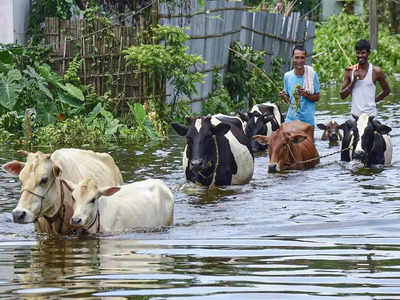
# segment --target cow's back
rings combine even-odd
[[[300,131],[306,134],[312,141],[313,139],[313,128],[310,124],[297,120],[293,120],[295,121],[287,122],[283,123],[280,128],[280,131],[285,132],[293,132]]]
[[[250,144],[250,140],[244,133],[242,125],[242,121],[238,118],[221,115],[217,115],[211,119],[212,125],[218,125],[220,122],[231,125],[231,129],[226,133],[224,137],[228,140],[229,144],[229,150],[232,154],[235,161],[232,163],[236,164],[236,168],[237,172],[232,174],[231,184],[243,184],[249,182],[253,175],[254,169],[254,159]]]
[[[100,186],[121,185],[123,182],[122,176],[118,167],[111,156],[106,153],[100,153],[89,150],[85,150],[69,148],[64,148],[55,151],[51,156],[52,163],[61,168],[63,178],[70,180],[74,182],[78,182],[87,177],[92,177],[96,182]]]
[[[293,144],[293,149],[292,151],[295,157],[296,161],[300,162],[310,160],[309,162],[301,163],[294,165],[294,169],[308,169],[312,168],[319,163],[319,154],[315,146],[313,136],[313,128],[310,124],[302,122],[298,120],[293,120],[295,121],[284,123],[282,124],[280,129],[284,134],[289,133],[298,132],[302,132],[306,134],[307,138],[303,141],[297,144]]]
[[[100,225],[104,232],[114,232],[130,230],[137,228],[148,228],[171,225],[173,223],[174,197],[171,191],[161,180],[155,179],[147,179],[122,186],[120,191],[109,197],[102,196],[99,200]]]

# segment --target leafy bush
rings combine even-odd
[[[202,103],[202,112],[201,110],[202,115],[212,115],[218,113],[229,115],[233,112],[237,112],[245,109],[245,102],[243,101],[236,102],[231,98],[229,93],[227,89],[223,86],[222,81],[221,74],[216,70],[213,75],[214,80],[213,84],[213,88],[206,101]]]
[[[313,64],[318,72],[321,83],[331,83],[343,80],[345,70],[349,63],[346,57],[339,47],[335,39],[337,39],[347,55],[351,60],[352,64],[356,64],[355,53],[355,44],[358,39],[369,39],[369,33],[368,24],[356,16],[343,13],[330,17],[328,21],[317,26],[314,43],[314,52]],[[393,72],[400,72],[400,52],[397,50],[400,49],[400,39],[398,35],[391,35],[387,28],[381,26],[379,29],[378,51],[371,50],[370,61],[373,65],[380,66],[389,77]]]
[[[197,64],[203,64],[204,60],[199,56],[185,53],[188,47],[183,44],[189,39],[189,35],[184,32],[184,28],[169,26],[159,26],[152,27],[152,30],[144,33],[150,36],[154,34],[153,40],[157,44],[143,44],[139,46],[132,46],[124,51],[129,65],[133,65],[141,72],[149,73],[151,86],[150,89],[151,96],[155,97],[154,93],[156,85],[161,84],[169,80],[174,88],[173,102],[173,106],[179,98],[185,95],[188,97],[197,92],[195,84],[200,83],[205,76],[196,70]],[[164,120],[164,107],[165,99],[161,99],[157,114]],[[172,107],[172,114],[175,108]]]
[[[264,61],[265,51],[254,51],[250,46],[242,44],[238,42],[234,42],[230,47],[241,54],[230,53],[228,68],[224,78],[224,85],[229,92],[231,98],[238,103],[242,101],[249,100],[249,105],[251,106],[256,103],[261,103],[267,101],[275,102],[280,100],[277,95],[277,91],[266,78],[262,75],[260,71],[249,65],[246,59],[256,65],[259,69],[264,70]],[[271,70],[268,75],[271,79],[279,85],[283,86],[282,60],[278,58],[273,58],[271,66]]]

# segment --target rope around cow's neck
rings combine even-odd
[[[216,158],[215,167],[213,173],[211,174],[212,176],[212,180],[209,186],[209,188],[215,186],[215,182],[217,170],[219,162],[219,153],[218,146],[217,142],[216,137],[214,134],[212,137],[214,141],[216,152]],[[206,176],[199,172],[199,175],[204,178],[206,179],[207,178],[211,176]]]
[[[96,217],[95,218],[93,222],[88,227],[86,230],[89,230],[96,222],[97,221],[98,221],[97,226],[97,232],[101,231],[100,230],[100,218],[99,209],[97,209]]]
[[[289,144],[287,144],[289,152],[292,157],[294,161],[295,162],[291,165],[289,166],[291,167],[298,164],[311,162],[323,158],[334,155],[335,154],[343,152],[352,148],[350,145],[349,147],[324,155],[321,156],[319,155],[313,158],[306,160],[300,161],[296,160]]]

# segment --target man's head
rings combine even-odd
[[[368,58],[370,54],[370,49],[371,47],[369,41],[368,41],[364,39],[361,39],[357,41],[355,46],[356,52],[356,54],[359,65],[362,65],[368,62]]]
[[[301,73],[304,71],[304,67],[306,58],[306,52],[303,46],[301,45],[296,45],[293,50],[292,53],[292,58],[294,69]]]
[[[369,52],[370,52],[370,48],[371,48],[369,41],[364,39],[361,39],[357,41],[355,47],[356,51],[359,50],[359,51],[364,50],[368,51]]]

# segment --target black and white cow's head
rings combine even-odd
[[[358,160],[367,166],[372,165],[381,165],[390,164],[389,157],[391,158],[391,145],[384,136],[388,134],[391,130],[391,128],[382,124],[373,117],[366,114],[361,114],[357,121],[349,120],[339,126],[344,131],[344,135],[342,143],[342,152],[341,157],[343,161]]]
[[[187,119],[189,125],[187,126],[176,123],[172,123],[172,126],[177,133],[182,136],[185,136],[187,141],[186,155],[187,161],[186,172],[190,172],[193,177],[207,177],[213,174],[215,170],[217,157],[218,156],[217,151],[216,136],[224,136],[230,129],[230,125],[222,123],[214,126],[211,122],[211,117],[207,116],[194,119],[190,118]],[[190,178],[194,181],[203,181],[195,178]]]
[[[266,103],[257,104],[252,107],[251,111],[245,114],[240,114],[240,118],[246,123],[245,133],[251,142],[251,148],[253,152],[257,152],[266,150],[267,146],[259,143],[253,139],[253,136],[258,135],[270,136],[274,130],[278,130],[280,126],[284,120],[283,116],[278,105],[270,102],[264,102]]]
[[[278,129],[280,125],[276,119],[273,115],[262,114],[256,111],[257,112],[250,112],[246,114],[240,114],[241,119],[246,122],[246,128],[245,132],[246,136],[250,139],[251,148],[253,152],[265,151],[268,147],[259,143],[251,137],[258,135],[270,136],[272,132]],[[270,124],[270,126],[267,125]]]

